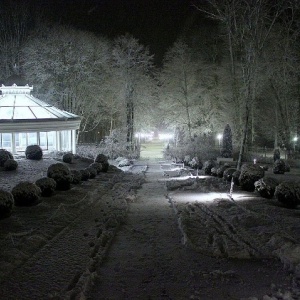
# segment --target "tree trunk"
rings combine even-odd
[[[249,127],[249,122],[250,110],[248,102],[246,104],[246,113],[245,118],[244,129],[241,143],[240,148],[239,157],[238,159],[237,170],[240,170],[242,165],[242,159],[245,151],[245,147],[247,140],[247,135]]]
[[[133,94],[134,88],[129,85],[127,85],[126,90],[126,131],[127,129],[126,139],[128,146],[127,145],[128,150],[133,150],[133,138],[134,118],[134,109],[133,98]]]

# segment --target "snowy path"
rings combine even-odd
[[[271,291],[271,283],[283,285],[290,284],[290,279],[286,271],[282,270],[282,266],[278,261],[262,260],[239,260],[219,259],[202,255],[183,245],[181,232],[178,227],[177,218],[167,198],[163,180],[163,172],[158,164],[151,163],[146,174],[146,182],[137,194],[137,200],[131,204],[125,224],[121,228],[114,241],[105,262],[96,270],[99,276],[87,297],[88,300],[109,299],[210,299],[218,300],[247,298],[256,296],[260,299]]]
[[[54,202],[58,200],[59,205],[57,210],[48,217],[44,217],[41,230],[37,222],[31,221],[35,229],[36,234],[28,237],[23,243],[43,241],[44,246],[31,249],[31,255],[28,259],[24,259],[24,263],[19,265],[0,282],[0,299],[6,300],[10,299],[15,300],[71,299],[75,298],[89,281],[95,269],[95,265],[100,264],[108,249],[112,238],[126,215],[127,205],[125,198],[129,191],[140,185],[138,177],[134,175],[115,173],[101,174],[95,179],[83,184],[79,187],[74,187],[74,192],[71,190],[57,193],[58,199],[54,196],[49,199],[45,199],[41,205],[31,208],[41,213],[44,204],[47,208],[47,202]],[[29,249],[20,245],[19,256],[29,253]],[[71,198],[75,198],[75,204],[61,205],[67,196],[71,204]],[[5,254],[0,251],[0,258]],[[82,199],[78,201],[79,194]],[[17,256],[15,260],[21,259]],[[36,215],[32,215],[33,220]]]

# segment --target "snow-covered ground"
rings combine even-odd
[[[221,278],[231,283],[241,274],[239,269],[230,272],[221,265],[231,259],[246,262],[265,260],[280,261],[286,273],[291,272],[290,278],[282,273],[276,274],[277,281],[272,287],[272,292],[265,293],[263,300],[276,299],[300,299],[299,285],[300,271],[300,227],[299,223],[300,209],[285,209],[274,199],[266,200],[253,193],[246,193],[234,187],[232,196],[233,200],[228,197],[230,186],[221,179],[205,176],[191,176],[179,166],[174,166],[166,162],[160,162],[154,173],[152,165],[158,162],[135,161],[127,166],[119,167],[128,173],[113,172],[106,174],[101,174],[97,179],[88,181],[65,192],[58,192],[54,197],[46,198],[37,206],[29,208],[17,208],[11,217],[0,221],[1,265],[1,292],[12,292],[4,299],[15,299],[19,292],[11,278],[20,281],[24,298],[32,293],[28,288],[28,272],[35,272],[42,266],[48,270],[43,278],[41,273],[32,276],[32,289],[36,286],[38,295],[44,291],[51,291],[52,298],[62,294],[62,289],[67,285],[67,295],[79,293],[77,289],[85,291],[95,276],[99,275],[103,258],[109,254],[110,244],[117,233],[121,222],[125,222],[129,207],[140,202],[140,208],[152,205],[152,213],[167,213],[168,209],[162,210],[161,196],[172,206],[182,236],[184,246],[193,249],[198,253],[215,258],[220,262],[220,267],[209,270],[210,266],[206,264],[206,271],[197,271],[198,280],[213,281]],[[52,158],[47,158],[40,161],[20,159],[17,171],[8,172],[0,171],[0,188],[9,190],[21,180],[33,181],[46,175],[48,166],[58,161]],[[156,230],[156,215],[149,214],[149,223],[130,225],[141,229],[136,232],[144,235],[150,246],[156,241],[147,239],[147,235]],[[298,169],[277,177],[280,180],[298,180],[299,176]],[[136,192],[143,182],[144,174],[151,177],[151,185]],[[90,162],[75,161],[69,168],[82,168],[87,166]],[[75,254],[73,265],[68,267],[69,263],[64,254],[66,248],[71,256]],[[248,287],[247,294],[250,299],[259,299],[256,293]],[[168,241],[168,231],[161,228],[161,240]],[[268,282],[268,278],[262,278],[259,269],[256,278],[250,280]],[[161,255],[157,251],[169,251],[161,246],[156,249],[155,255]],[[207,299],[199,296],[196,289],[192,299]],[[53,291],[46,283],[53,279]],[[135,249],[135,256],[139,257],[141,249]],[[174,261],[174,268],[183,267]],[[62,261],[66,272],[60,271]],[[164,171],[179,171],[175,175]],[[60,278],[61,282],[54,280],[54,275]],[[166,282],[171,282],[172,278],[165,278]],[[132,222],[138,222],[138,219],[132,218]],[[148,174],[149,165],[153,170]],[[118,161],[111,162],[114,165],[118,165]],[[48,267],[53,259],[53,267]],[[279,283],[282,274],[282,287]],[[77,258],[82,263],[76,264]],[[243,284],[240,289],[247,289]],[[164,192],[160,191],[163,185]]]

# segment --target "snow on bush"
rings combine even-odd
[[[104,173],[108,172],[109,167],[109,163],[107,162],[102,162],[104,163],[100,163],[102,164],[102,168],[101,172],[105,172]]]
[[[12,171],[17,169],[18,165],[17,161],[16,161],[13,159],[9,159],[5,161],[3,166],[5,171]]]
[[[29,159],[34,160],[38,160],[42,159],[43,155],[43,153],[42,148],[38,145],[29,145],[26,147],[25,154],[26,158]]]
[[[126,158],[122,159],[120,162],[119,160],[118,167],[132,166],[131,165],[133,164],[132,160],[130,160]]]
[[[280,159],[277,159],[274,163],[273,169],[273,173],[276,174],[284,174],[286,169],[285,163],[284,160]]]
[[[81,180],[83,181],[87,181],[90,177],[90,171],[89,173],[88,169],[82,169],[80,170],[81,174]]]
[[[252,192],[255,188],[254,183],[259,180],[259,179],[264,177],[264,171],[259,165],[255,164],[244,164],[241,169],[241,173],[239,177],[239,181],[240,185],[243,190]]]
[[[56,188],[58,190],[66,190],[70,189],[71,184],[72,180],[72,175],[70,169],[65,165],[61,163],[57,163],[48,167],[47,174],[48,177],[53,179],[55,180],[57,185]]]
[[[9,159],[13,159],[13,155],[8,151],[5,149],[0,149],[0,167],[3,167],[5,162]]]
[[[14,198],[14,204],[17,206],[30,206],[35,205],[39,203],[39,198],[41,195],[41,189],[34,183],[26,181],[23,181],[19,183],[12,189],[12,194]]]
[[[231,167],[227,164],[224,164],[224,165],[217,168],[217,172],[215,173],[217,173],[217,177],[222,178],[225,170]]]
[[[97,170],[95,168],[89,167],[87,168],[86,168],[89,173],[89,178],[92,179],[96,177],[97,175]]]
[[[192,157],[194,158],[190,161],[188,163],[189,166],[194,169],[202,169],[203,165],[201,161],[197,158],[199,157]]]
[[[34,183],[41,189],[41,195],[45,197],[50,197],[55,192],[56,186],[56,181],[53,179],[48,177],[44,177],[39,179]]]
[[[82,175],[80,171],[78,170],[71,170],[72,178],[72,184],[79,184],[81,181]]]
[[[65,153],[62,158],[63,162],[70,164],[72,163],[73,159],[73,154],[71,153]]]
[[[219,155],[219,151],[215,147],[215,143],[214,136],[209,134],[205,134],[197,136],[195,136],[191,139],[188,137],[184,137],[184,133],[180,132],[179,135],[183,135],[177,139],[177,143],[176,147],[170,143],[164,152],[164,157],[168,159],[172,159],[176,162],[184,162],[190,158],[188,157],[197,157],[200,161],[204,161],[214,159]]]
[[[206,161],[205,161],[203,166],[204,172],[207,175],[211,175],[211,169],[214,167],[216,167],[216,162],[213,160],[208,160]]]
[[[9,191],[0,190],[0,219],[6,218],[10,216],[12,212],[14,200],[12,193],[8,192]]]
[[[91,164],[90,163],[89,167],[96,169],[98,175],[102,170],[102,164],[101,163],[97,163],[95,162]]]
[[[225,180],[230,182],[232,179],[234,172],[236,172],[236,169],[234,168],[229,168],[231,167],[227,168],[226,168],[223,173],[223,177]]]
[[[213,176],[217,177],[217,173],[218,167],[212,167],[210,171],[210,175]]]
[[[178,180],[171,180],[166,182],[166,186],[167,190],[175,190],[186,186],[190,186],[194,184],[195,180],[191,178],[189,178],[189,179],[177,181]]]
[[[274,195],[276,187],[279,183],[276,179],[269,177],[265,177],[260,179],[254,183],[255,189],[255,191],[259,193],[261,197],[269,199],[271,199]]]
[[[296,208],[300,203],[300,185],[299,183],[291,182],[282,182],[276,187],[275,192],[275,196],[278,201],[282,203],[284,207],[291,208]]]
[[[102,153],[98,154],[97,155],[95,158],[94,162],[99,163],[107,163],[108,161],[108,157]]]
[[[240,170],[235,170],[237,171],[233,172],[232,177],[234,184],[239,186],[240,184],[239,179],[241,172]]]

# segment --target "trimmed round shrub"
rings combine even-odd
[[[56,186],[56,181],[53,179],[48,177],[44,177],[39,179],[34,183],[41,189],[41,195],[45,197],[50,197],[55,192]]]
[[[5,161],[4,166],[4,170],[7,171],[12,171],[17,169],[18,165],[17,161],[16,161],[13,159],[9,159]]]
[[[72,184],[79,184],[81,181],[82,175],[80,171],[78,170],[71,170],[72,178]]]
[[[39,198],[41,195],[41,189],[34,183],[26,181],[24,181],[19,183],[12,189],[12,193],[14,200],[14,204],[17,206],[30,206],[35,205],[39,203]]]
[[[290,165],[286,162],[285,163],[285,172],[290,172],[291,170],[291,169]]]
[[[95,162],[91,164],[90,163],[89,167],[96,169],[98,175],[102,170],[102,164],[101,163],[97,163]]]
[[[217,176],[217,172],[218,168],[216,167],[212,167],[210,172],[210,176],[211,175],[216,177]]]
[[[273,173],[276,174],[284,174],[286,169],[284,160],[280,159],[277,159],[274,163],[273,169]]]
[[[230,168],[230,167],[226,169],[225,169],[223,173],[223,177],[226,181],[230,182],[232,179],[233,175],[236,171],[236,169],[234,168]]]
[[[240,185],[243,190],[253,192],[255,189],[254,183],[260,179],[264,177],[264,171],[259,165],[255,164],[244,164],[241,169],[241,173],[239,177],[239,181]]]
[[[205,161],[203,166],[204,172],[207,175],[211,175],[211,169],[214,167],[216,167],[216,162],[212,160],[207,160],[209,161]]]
[[[226,164],[223,164],[225,165],[219,167],[218,169],[217,167],[217,177],[222,178],[225,170],[229,168],[230,166]]]
[[[95,159],[94,162],[101,163],[107,163],[108,161],[108,157],[105,155],[101,153],[102,154],[98,154]]]
[[[12,152],[10,152],[5,149],[0,149],[0,167],[3,167],[5,162],[9,159],[13,159],[13,155],[10,153]]]
[[[196,169],[202,169],[203,165],[201,161],[196,157],[194,157],[191,161],[190,160],[188,164],[191,168]]]
[[[95,168],[89,167],[85,169],[89,170],[88,171],[90,175],[89,176],[90,179],[92,179],[96,177],[97,175],[97,170]]]
[[[104,173],[108,172],[109,167],[109,163],[108,162],[104,162],[100,164],[102,164],[102,171],[100,172],[106,172]]]
[[[232,177],[234,184],[239,186],[240,184],[239,179],[241,172],[240,170],[235,170],[237,171],[233,172]]]
[[[70,189],[72,180],[72,175],[70,170],[67,166],[62,163],[58,163],[51,165],[48,167],[47,174],[48,177],[54,179],[56,182],[56,189],[59,190],[66,190]]]
[[[26,158],[29,159],[34,160],[38,160],[42,159],[43,155],[43,153],[42,148],[38,145],[30,145],[26,147],[25,154]]]
[[[283,182],[276,186],[275,192],[275,196],[278,201],[281,202],[284,207],[291,208],[296,208],[300,203],[300,185],[299,183],[289,182]]]
[[[0,219],[2,219],[6,218],[10,216],[12,212],[14,201],[14,199],[12,193],[8,192],[9,191],[0,190]]]
[[[81,180],[83,181],[87,181],[90,177],[90,171],[89,173],[88,169],[82,169],[80,170],[81,174]]]
[[[279,183],[276,179],[269,177],[265,177],[260,179],[254,183],[255,189],[255,191],[259,193],[261,197],[269,199],[271,199],[274,195],[276,187]]]
[[[67,153],[65,154],[64,154],[62,158],[63,162],[70,164],[72,163],[73,159],[73,154],[71,153]]]

